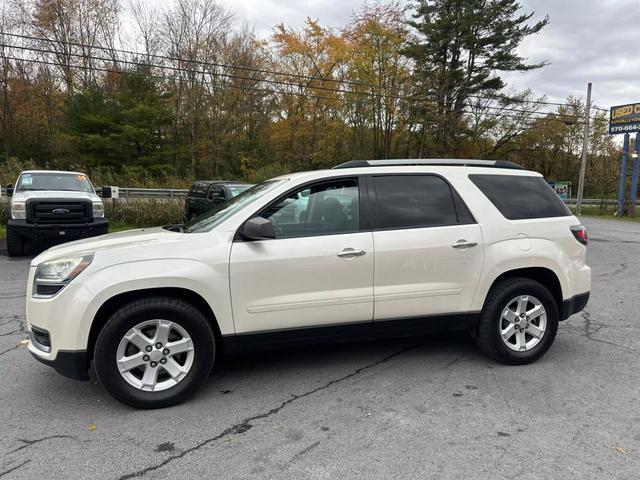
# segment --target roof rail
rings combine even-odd
[[[483,167],[513,169],[524,169],[522,166],[508,161],[500,160],[485,160],[463,159],[389,159],[385,160],[355,160],[346,162],[333,167],[334,169],[386,166],[452,166]]]

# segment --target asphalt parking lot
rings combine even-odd
[[[321,479],[348,478],[627,479],[640,477],[640,223],[586,219],[590,231],[589,262],[593,269],[592,297],[585,311],[562,323],[554,347],[539,363],[522,367],[506,367],[484,358],[466,335],[319,347],[224,359],[194,398],[174,408],[152,411],[136,411],[111,399],[96,382],[78,382],[64,378],[32,359],[24,344],[24,286],[30,259],[0,259],[0,479],[42,478],[306,478]]]

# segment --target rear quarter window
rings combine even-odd
[[[542,177],[534,176],[501,175],[479,174],[473,174],[468,177],[495,206],[506,219],[513,220],[570,216],[571,212],[551,187]]]
[[[207,191],[210,184],[205,182],[194,182],[188,192],[189,197],[190,196],[203,197],[205,196]]]

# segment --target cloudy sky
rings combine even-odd
[[[537,71],[506,75],[506,80],[519,89],[530,88],[538,95],[546,95],[551,100],[563,100],[570,94],[580,97],[586,96],[586,82],[593,81],[593,99],[601,107],[640,101],[640,0],[520,0],[525,12],[535,11],[535,19],[550,15],[550,23],[540,34],[525,41],[520,48],[520,53],[534,62],[545,60],[550,62],[549,66]],[[236,12],[236,19],[253,25],[258,35],[267,36],[271,33],[273,26],[281,22],[300,29],[306,17],[316,18],[325,26],[338,27],[346,23],[354,11],[359,9],[365,0],[222,0],[225,5]]]

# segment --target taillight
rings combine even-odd
[[[582,225],[576,225],[578,226],[573,226],[571,227],[571,231],[574,237],[575,237],[577,241],[584,245],[588,245],[588,236],[586,227]]]

